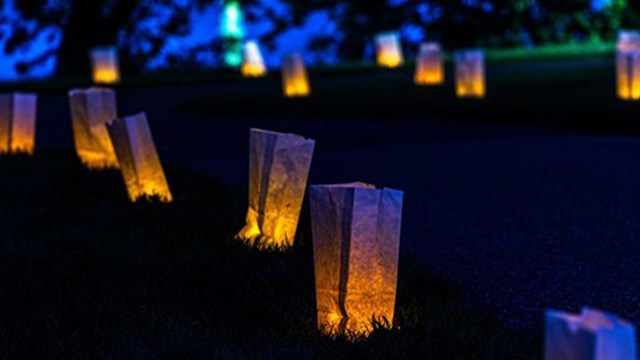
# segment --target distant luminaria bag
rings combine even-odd
[[[37,94],[12,93],[14,94],[8,94],[0,95],[0,153],[20,153],[33,154],[35,147],[35,137],[37,110]]]

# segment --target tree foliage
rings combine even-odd
[[[99,45],[119,44],[123,60],[132,64],[139,63],[158,54],[168,36],[184,34],[189,31],[190,12],[195,8],[204,6],[207,2],[203,0],[189,1],[160,0],[21,0],[12,2],[17,16],[13,17],[5,16],[0,19],[0,25],[8,25],[11,30],[4,47],[5,54],[13,54],[31,44],[44,30],[57,30],[61,37],[58,46],[52,46],[53,50],[46,51],[30,59],[25,59],[18,64],[18,70],[26,71],[32,67],[43,63],[53,56],[57,56],[56,74],[62,76],[88,72],[88,54],[90,49]],[[153,29],[141,26],[145,21],[154,17],[163,19],[159,26]],[[4,6],[5,0],[0,0],[0,7]],[[52,37],[47,41],[52,42],[56,39]]]
[[[311,44],[312,50],[335,49],[341,59],[360,59],[376,33],[402,28],[405,34],[411,29],[419,29],[423,36],[406,36],[404,41],[410,45],[426,40],[440,41],[447,49],[475,46],[531,46],[539,44],[585,41],[609,41],[614,39],[618,30],[623,27],[640,27],[640,0],[608,0],[602,8],[594,9],[591,0],[333,0],[242,0],[247,22],[269,20],[272,25],[271,30],[262,36],[261,42],[272,49],[278,36],[293,26],[301,25],[313,14],[319,11],[326,11],[337,26],[337,32],[312,39]],[[23,59],[18,68],[25,71],[55,56],[58,60],[56,74],[62,76],[88,72],[88,50],[97,45],[118,44],[127,69],[142,68],[161,51],[170,35],[186,35],[189,31],[192,11],[224,1],[222,0],[13,0],[19,18],[0,17],[0,25],[9,25],[12,30],[4,43],[4,53],[13,54],[31,43],[47,29],[55,29],[61,36],[57,45],[30,59]],[[220,51],[220,44],[204,44],[193,49],[191,53]],[[168,58],[172,64],[188,65],[188,55]],[[275,11],[271,5],[275,1],[286,7],[287,11]],[[143,26],[148,19],[162,19],[151,26]],[[2,7],[6,0],[0,0]]]

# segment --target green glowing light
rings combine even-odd
[[[242,60],[242,40],[244,36],[243,15],[239,0],[225,0],[221,25],[222,24],[221,32],[224,50],[224,61],[227,66],[234,67],[240,67]]]

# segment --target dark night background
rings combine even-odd
[[[258,38],[271,71],[265,79],[242,79],[236,70],[222,67],[221,1],[177,0],[0,0],[3,11],[0,21],[0,74],[2,91],[31,91],[39,94],[36,156],[0,156],[0,351],[8,358],[305,358],[540,359],[543,347],[543,315],[547,307],[576,312],[584,305],[602,308],[639,324],[640,202],[640,103],[619,101],[615,95],[614,49],[618,30],[640,28],[640,2],[628,0],[454,0],[403,1],[243,0],[245,38]],[[248,134],[251,127],[302,134],[318,141],[309,184],[364,181],[405,191],[395,327],[354,342],[321,336],[317,330],[309,210],[305,200],[294,249],[284,253],[252,250],[232,239],[244,220],[246,206]],[[107,44],[118,44],[124,81],[116,87],[121,116],[145,110],[175,199],[173,204],[129,203],[119,172],[85,170],[74,155],[67,90],[90,85],[89,48]],[[413,57],[422,41],[439,41],[448,53],[467,47],[484,47],[487,59],[487,98],[480,100],[454,98],[452,59],[446,58],[446,84],[436,87],[413,86]],[[284,99],[278,66],[282,55],[301,51],[308,62],[313,94],[307,99]],[[400,29],[407,63],[398,69],[380,69],[373,66],[375,34]]]

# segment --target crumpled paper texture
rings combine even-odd
[[[92,88],[88,89],[76,89],[69,92],[69,99],[76,152],[82,163],[90,169],[118,168],[119,164],[108,132],[106,124],[117,118],[117,108],[116,95],[113,90],[104,88]]]
[[[286,97],[305,97],[311,95],[311,89],[304,61],[301,55],[297,54],[294,54],[284,57],[282,67],[283,87],[284,93]]]
[[[318,325],[321,330],[327,334],[368,335],[372,330],[372,319],[392,326],[394,317],[402,211],[403,193],[397,190],[387,189],[378,189],[363,183],[311,186],[310,193],[311,214]]]
[[[35,149],[35,137],[37,110],[37,95],[33,94],[16,93],[10,94],[0,95],[0,153],[20,153],[33,154]]]
[[[172,196],[159,158],[156,149],[145,113],[141,113],[131,116],[117,119],[107,125],[110,137],[114,147],[125,183],[131,201],[136,201],[141,198],[156,196],[163,202],[172,202]]]
[[[414,76],[414,82],[418,85],[438,85],[444,83],[444,55],[439,44],[435,43],[425,43],[420,46],[420,50],[416,62],[416,68]]]
[[[262,248],[274,248],[285,249],[292,246],[297,228],[315,145],[315,141],[293,134],[286,134],[256,129],[250,129],[249,206],[246,218],[246,224],[237,235],[238,238]]]
[[[635,327],[631,324],[610,314],[588,308],[584,308],[580,314],[574,314],[550,310],[546,311],[545,322],[545,360],[637,360]]]
[[[458,97],[472,97],[481,98],[485,96],[485,75],[484,54],[482,50],[467,50],[456,53],[454,59],[455,63],[456,93]]]

